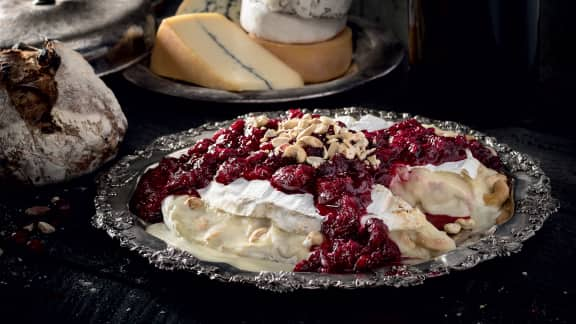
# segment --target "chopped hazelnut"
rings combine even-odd
[[[450,223],[444,225],[444,231],[449,234],[458,234],[461,230],[462,228],[460,224],[456,223]]]

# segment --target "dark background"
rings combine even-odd
[[[187,129],[209,121],[229,119],[247,112],[285,109],[294,107],[321,108],[361,106],[419,114],[438,119],[455,120],[497,137],[501,141],[540,160],[544,170],[551,179],[554,196],[560,200],[562,207],[524,247],[520,253],[488,261],[469,270],[430,280],[423,285],[409,288],[381,288],[350,291],[329,290],[275,294],[240,285],[219,283],[188,273],[159,271],[135,254],[119,247],[118,243],[89,224],[93,213],[94,177],[89,176],[61,185],[22,191],[0,186],[0,310],[0,323],[40,322],[109,323],[204,323],[221,322],[228,318],[239,318],[248,322],[298,323],[302,322],[405,323],[421,322],[444,323],[573,323],[576,319],[573,309],[576,291],[575,267],[576,251],[576,138],[571,116],[575,107],[572,56],[569,44],[576,34],[570,24],[573,6],[567,1],[554,1],[556,7],[546,6],[548,13],[541,25],[540,51],[549,51],[537,57],[547,60],[532,66],[513,64],[515,58],[502,54],[515,52],[496,47],[483,62],[480,55],[469,55],[470,59],[433,56],[408,70],[408,63],[389,76],[339,95],[302,102],[256,105],[193,102],[160,95],[137,88],[116,75],[106,77],[105,81],[115,92],[129,120],[129,130],[119,152],[122,156],[144,146],[159,136]],[[30,222],[22,212],[28,207],[47,204],[54,195],[71,202],[71,212],[62,217],[55,233],[38,237],[44,242],[44,247],[39,253],[13,243],[10,236],[16,228]],[[474,44],[464,38],[454,44],[470,47]],[[545,78],[539,71],[545,67],[551,72]]]

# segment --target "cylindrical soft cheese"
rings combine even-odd
[[[315,83],[322,82],[337,78],[347,72],[351,64],[353,52],[352,37],[352,31],[347,28],[334,38],[328,41],[310,44],[289,44],[273,42],[251,35],[252,39],[254,40],[283,61],[294,70],[298,72],[306,83]]]
[[[338,18],[346,16],[353,0],[253,0],[258,2],[263,3],[271,10],[281,12],[293,14],[306,18]]]
[[[296,15],[272,11],[263,3],[258,0],[244,0],[242,4],[240,20],[242,27],[249,33],[266,40],[282,43],[293,43],[297,44],[321,42],[333,38],[345,28],[347,19],[346,17],[334,18],[319,18],[309,19],[300,17]]]

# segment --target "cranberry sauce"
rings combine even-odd
[[[268,179],[277,168],[287,163],[280,157],[267,150],[260,150],[260,141],[265,131],[259,128],[251,127],[245,127],[245,120],[239,119],[230,126],[215,133],[212,138],[207,138],[199,141],[185,154],[178,158],[163,158],[156,168],[147,171],[140,180],[131,202],[131,206],[137,215],[149,222],[159,222],[163,219],[160,210],[162,201],[167,195],[180,194],[188,194],[198,196],[196,190],[207,186],[213,179],[224,184],[228,184],[238,178],[243,176],[247,179]],[[277,121],[273,120],[268,122],[271,127],[277,127]]]
[[[398,123],[386,129],[373,132],[365,132],[366,136],[376,149],[376,155],[381,163],[376,173],[375,181],[388,187],[395,174],[395,168],[402,165],[423,165],[430,164],[437,165],[447,162],[459,161],[466,158],[466,149],[470,150],[473,156],[488,167],[498,171],[503,171],[503,166],[499,158],[477,140],[468,140],[463,134],[452,137],[436,135],[434,128],[426,128],[413,118]]]
[[[466,158],[466,149],[470,149],[474,156],[487,165],[497,169],[501,166],[498,159],[476,141],[469,141],[464,136],[444,137],[435,135],[433,129],[423,127],[415,120],[408,120],[394,125],[388,129],[364,134],[369,143],[367,149],[375,149],[374,155],[379,160],[379,164],[370,163],[364,158],[337,153],[315,167],[298,160],[298,156],[288,156],[278,149],[265,134],[277,131],[282,120],[268,119],[255,125],[240,119],[227,128],[221,129],[210,138],[199,141],[180,158],[164,158],[156,168],[147,171],[140,180],[131,204],[135,213],[148,222],[159,222],[162,218],[160,210],[162,200],[168,195],[177,194],[198,195],[196,190],[204,187],[214,180],[220,183],[228,184],[239,178],[269,180],[272,186],[285,193],[308,193],[313,194],[318,212],[325,217],[321,230],[325,240],[320,246],[314,246],[309,258],[297,264],[294,271],[326,272],[331,273],[364,272],[384,265],[398,263],[402,258],[397,246],[388,236],[388,228],[380,219],[370,219],[362,224],[361,219],[371,201],[371,191],[375,183],[388,185],[394,174],[394,168],[399,165],[437,164]],[[336,122],[324,132],[313,133],[310,143],[319,140],[327,147],[329,139],[342,124]],[[318,158],[324,155],[326,148],[302,145],[307,156]],[[289,110],[287,119],[299,119],[305,117],[300,110]],[[291,139],[284,145],[293,145],[295,140]],[[320,118],[313,114],[310,118]]]

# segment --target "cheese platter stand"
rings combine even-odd
[[[136,50],[118,64],[101,57],[90,62],[116,97],[128,121],[128,128],[116,157],[96,171],[69,181],[32,188],[14,188],[1,184],[0,193],[0,314],[8,322],[117,323],[190,323],[221,322],[229,318],[240,318],[247,322],[330,322],[334,321],[373,322],[391,321],[404,323],[423,322],[502,323],[573,322],[574,316],[568,308],[576,293],[573,259],[576,249],[576,212],[573,201],[576,183],[573,167],[576,163],[576,139],[561,111],[575,103],[566,90],[537,86],[516,80],[513,87],[508,86],[512,80],[488,74],[462,80],[449,73],[423,76],[410,69],[403,55],[396,61],[383,56],[387,68],[351,86],[301,95],[289,94],[257,101],[252,97],[203,97],[195,86],[179,92],[141,81],[153,77],[145,69],[150,46],[141,38],[128,47]],[[126,156],[143,149],[157,138],[255,111],[275,111],[298,107],[307,108],[340,108],[353,106],[421,115],[435,119],[456,121],[495,137],[498,141],[535,158],[551,181],[552,193],[561,207],[517,253],[492,259],[465,271],[456,271],[412,287],[301,290],[279,294],[240,283],[223,283],[185,271],[167,271],[156,268],[138,254],[120,246],[117,241],[92,225],[92,218],[95,213],[96,179]],[[54,228],[46,230],[36,222],[34,239],[19,244],[16,233],[21,233],[23,227],[35,221],[35,217],[43,217]],[[174,5],[155,1],[151,4],[159,17],[176,9]],[[359,33],[367,23],[352,19]],[[136,35],[146,35],[146,25],[139,25]],[[147,14],[138,14],[145,22]],[[0,7],[10,1],[0,2]]]

